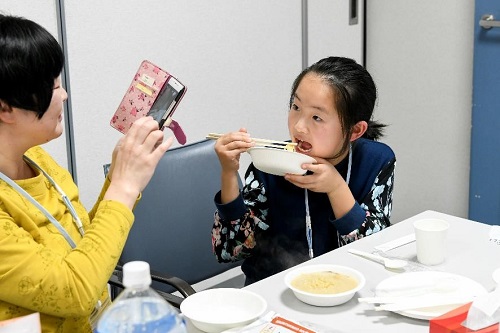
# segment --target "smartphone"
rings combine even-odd
[[[180,83],[177,79],[170,75],[170,77],[160,92],[157,98],[146,115],[151,116],[159,123],[159,127],[162,129],[166,126],[170,125],[171,119],[176,107],[184,95],[186,88],[183,84]]]
[[[158,122],[160,130],[168,127],[173,131],[177,139],[181,144],[185,144],[185,136],[178,123],[172,119],[173,114],[186,92],[188,88],[171,74],[147,60],[143,60],[117,109],[113,115],[110,121],[111,126],[124,134],[128,132],[134,121],[141,117],[147,116],[151,116]]]

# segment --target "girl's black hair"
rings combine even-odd
[[[353,126],[360,121],[367,121],[368,127],[363,137],[374,140],[378,140],[383,134],[383,128],[387,126],[377,122],[372,119],[373,112],[377,95],[376,86],[371,76],[365,68],[351,59],[343,57],[327,57],[313,64],[301,72],[294,81],[292,85],[289,107],[291,108],[294,96],[299,85],[306,74],[310,73],[314,73],[324,80],[332,89],[335,97],[335,107],[338,112],[345,140],[342,148],[338,155],[339,157],[349,148],[349,138],[352,132]]]
[[[61,73],[64,63],[64,57],[61,47],[53,36],[45,29],[36,23],[21,17],[11,16],[0,14],[0,100],[10,106],[24,109],[36,112],[38,118],[42,117],[50,105],[54,86],[54,81]]]

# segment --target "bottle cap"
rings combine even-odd
[[[152,283],[150,272],[150,267],[148,263],[143,261],[134,261],[126,263],[123,267],[123,285],[126,287],[148,286]]]

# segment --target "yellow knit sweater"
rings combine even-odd
[[[74,223],[71,215],[62,201],[59,194],[41,172],[34,178],[15,181],[53,215],[68,232],[77,245],[73,250],[64,237],[35,206],[5,182],[0,180],[0,321],[40,311],[43,332],[91,332],[89,316],[99,299],[103,300],[107,297],[106,284],[118,260],[133,222],[133,213],[122,203],[101,199],[110,182],[106,180],[97,202],[89,213],[80,202],[77,188],[68,172],[57,164],[41,147],[33,147],[26,154],[51,176],[69,197],[82,221],[86,234],[81,237]]]

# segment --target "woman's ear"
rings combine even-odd
[[[13,114],[11,106],[6,103],[2,100],[0,100],[0,121],[3,122],[8,123],[12,122]]]
[[[4,101],[0,99],[0,111],[4,111],[6,110],[8,106],[7,105]]]
[[[360,121],[354,125],[353,128],[351,135],[350,142],[352,142],[359,138],[363,136],[363,135],[366,131],[368,127],[368,125],[366,121]]]

